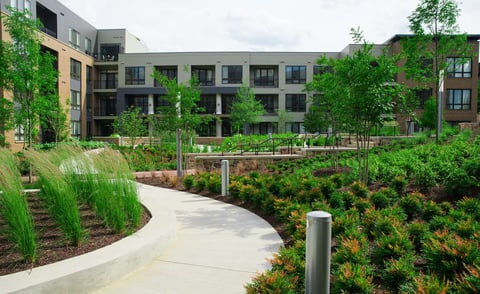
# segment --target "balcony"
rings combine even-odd
[[[114,104],[113,106],[99,107],[95,107],[93,110],[93,116],[97,117],[101,116],[102,117],[108,116],[109,117],[116,116],[116,108]]]

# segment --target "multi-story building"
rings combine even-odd
[[[222,137],[231,135],[229,112],[232,101],[240,86],[245,83],[254,89],[257,98],[264,104],[266,112],[259,124],[249,131],[264,134],[279,130],[279,111],[284,110],[289,114],[282,129],[296,133],[303,133],[303,116],[308,110],[308,98],[304,90],[305,83],[312,81],[314,76],[320,69],[315,62],[322,55],[339,58],[352,53],[358,45],[349,45],[341,52],[165,52],[149,53],[143,42],[124,29],[105,30],[97,29],[56,0],[0,0],[2,15],[6,15],[6,5],[31,10],[32,16],[43,23],[43,46],[57,57],[57,68],[60,73],[58,89],[62,101],[70,101],[69,121],[72,136],[82,138],[111,135],[113,131],[111,125],[115,117],[130,106],[138,106],[145,115],[154,114],[163,101],[162,96],[166,92],[151,76],[155,68],[169,77],[175,77],[179,83],[187,82],[194,73],[197,77],[202,94],[200,103],[208,114],[213,114],[219,118],[198,130],[200,136]],[[444,103],[446,121],[452,123],[477,121],[477,103],[479,70],[477,57],[472,57],[470,63],[459,68],[453,67],[445,79],[446,98]],[[12,149],[18,150],[24,139],[18,127],[16,131],[9,132],[5,135]],[[374,49],[379,51],[389,45],[393,54],[400,50],[399,35]],[[469,35],[474,52],[478,52],[478,35]],[[1,40],[9,40],[2,22]],[[436,92],[419,93],[420,103],[425,95]],[[406,124],[404,120],[400,124],[401,130],[406,130]],[[398,75],[398,82],[404,82],[405,76]],[[41,136],[39,142],[48,139]]]

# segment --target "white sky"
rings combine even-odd
[[[347,44],[351,43],[350,28],[360,27],[369,42],[383,43],[395,34],[409,33],[407,18],[420,2],[420,0],[243,0],[139,0],[135,1],[121,0],[58,0],[99,29],[125,28],[144,42],[152,52],[211,51],[305,51],[336,52],[342,50]],[[461,31],[471,34],[480,34],[480,6],[477,0],[459,0],[461,15],[457,20]]]

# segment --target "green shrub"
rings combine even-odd
[[[373,293],[374,288],[373,279],[373,269],[368,265],[363,265],[348,263],[346,263],[339,266],[339,268],[333,271],[332,289],[332,293]]]
[[[409,224],[408,223],[407,231],[409,235],[409,237],[412,242],[417,253],[421,253],[422,249],[423,249],[423,245],[425,242],[429,237],[429,233],[430,233],[429,229],[428,224],[422,221],[415,221]]]
[[[416,269],[414,264],[415,258],[413,255],[408,254],[399,257],[398,259],[391,259],[385,264],[385,268],[381,270],[380,275],[381,280],[382,278],[382,285],[384,285],[392,291],[395,292],[400,288],[400,286],[413,280],[416,274]]]
[[[359,181],[357,181],[350,185],[350,192],[352,192],[356,197],[363,198],[367,198],[369,194],[369,193],[368,189],[365,184]]]
[[[197,176],[196,180],[194,181],[194,185],[193,185],[197,191],[198,192],[200,192],[204,190],[207,185],[208,181],[204,176]]]
[[[421,214],[422,219],[426,221],[430,221],[431,220],[435,217],[444,215],[442,208],[436,203],[431,200],[427,200],[429,201],[424,202],[423,207]]]
[[[389,234],[380,236],[375,239],[374,246],[372,254],[372,261],[380,268],[385,268],[386,264],[391,259],[398,259],[405,255],[413,255],[414,253],[413,249],[414,249],[412,242],[408,239],[408,234],[404,232],[396,232]]]
[[[185,176],[183,180],[183,184],[185,188],[185,189],[190,190],[192,189],[194,182],[195,179],[194,176],[190,175],[186,175],[188,176]]]
[[[424,249],[424,254],[428,264],[430,271],[437,274],[441,277],[445,278],[451,281],[455,281],[455,276],[467,273],[468,267],[478,265],[480,262],[480,252],[479,241],[480,234],[477,233],[477,239],[465,239],[447,230],[436,231],[425,244]]]
[[[480,208],[480,198],[472,198],[464,197],[464,198],[456,203],[458,207],[458,209],[463,211],[466,213],[470,214],[476,221],[480,221],[480,212],[479,214]]]
[[[370,261],[367,257],[369,243],[365,235],[360,235],[359,237],[353,236],[354,237],[343,235],[341,235],[338,240],[339,244],[335,252],[332,257],[332,267],[336,268],[343,264],[347,263],[363,265],[367,265]]]
[[[370,199],[371,201],[375,207],[380,209],[385,208],[391,205],[395,200],[397,196],[395,191],[391,189],[387,188],[382,188],[378,191],[374,192],[370,195]]]
[[[405,192],[408,181],[405,177],[406,176],[395,176],[391,182],[391,186],[398,194],[399,195],[403,195]]]
[[[423,194],[417,193],[412,193],[405,196],[400,199],[399,204],[400,206],[408,217],[408,220],[411,220],[418,216],[422,211],[423,207],[423,203],[425,200],[425,196],[424,198]]]
[[[221,188],[222,184],[221,179],[221,175],[217,174],[210,174],[207,181],[207,188],[208,192],[215,194],[220,194],[221,192]]]

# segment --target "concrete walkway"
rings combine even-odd
[[[188,193],[144,185],[140,185],[140,193],[141,197],[154,195],[162,205],[175,212],[177,225],[176,238],[170,246],[151,262],[121,279],[94,292],[98,294],[115,293],[166,293],[171,294],[194,293],[199,294],[206,293],[210,294],[221,293],[245,293],[244,285],[249,282],[256,273],[263,271],[269,267],[267,260],[283,245],[282,240],[276,232],[266,221],[245,209],[204,197]]]

